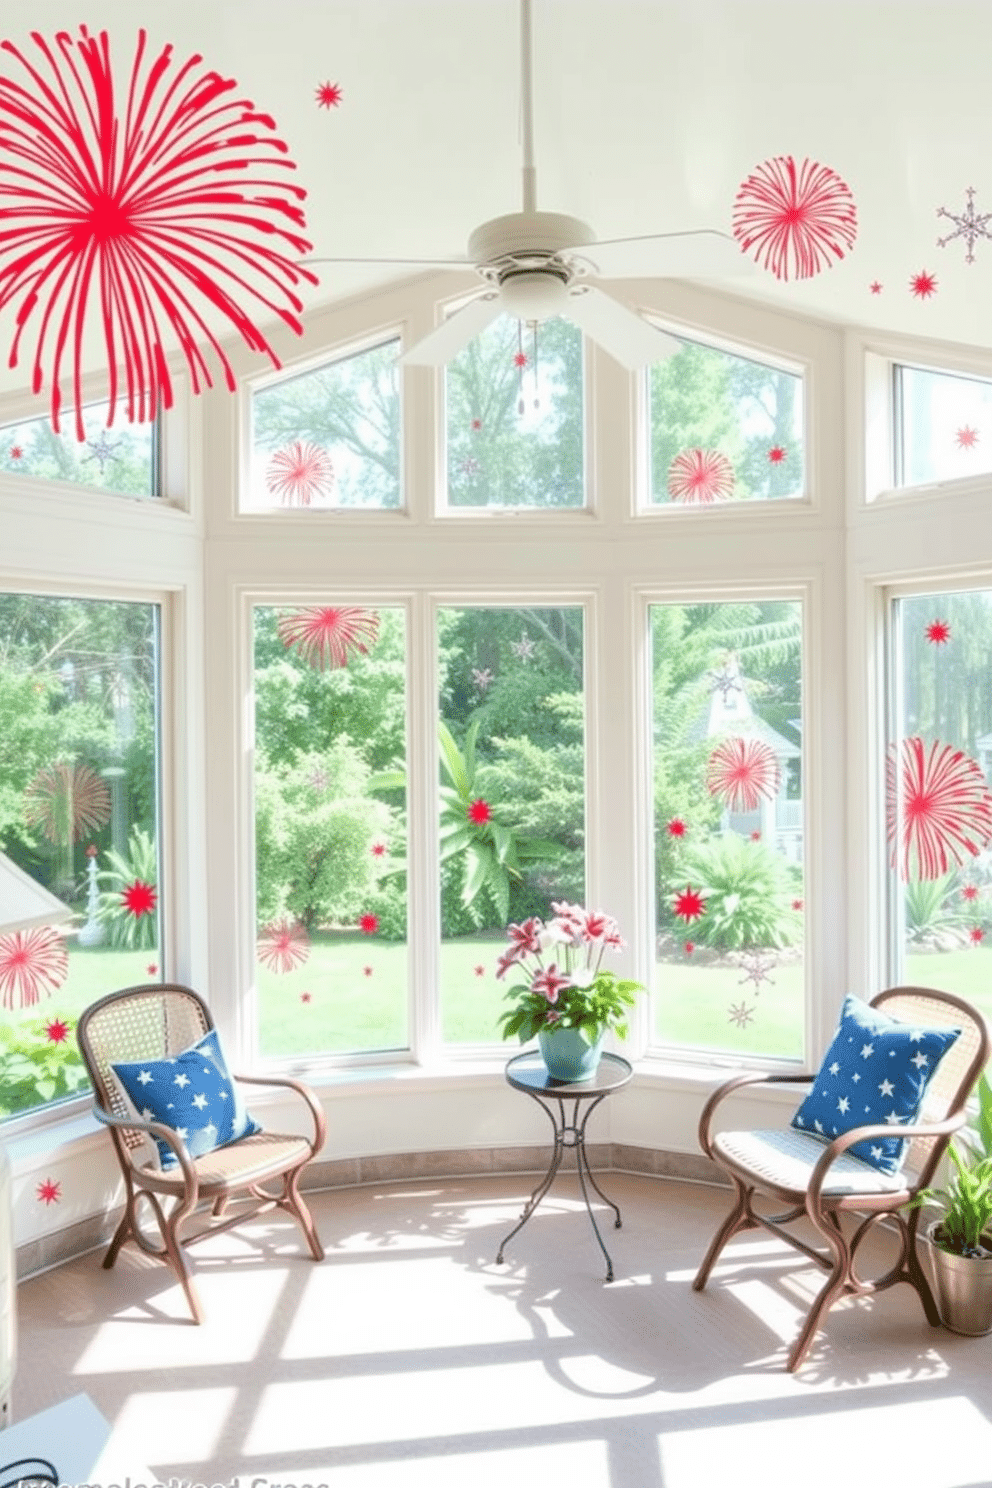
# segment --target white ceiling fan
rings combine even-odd
[[[593,283],[596,277],[617,278],[657,277],[712,278],[751,273],[753,267],[731,235],[711,229],[599,241],[590,226],[574,217],[536,209],[536,170],[534,165],[531,0],[521,0],[521,37],[523,168],[523,211],[488,220],[470,234],[466,255],[456,259],[311,258],[308,263],[356,262],[427,267],[474,267],[487,287],[398,358],[401,363],[434,366],[445,365],[502,313],[531,325],[558,316],[572,322],[627,369],[636,370],[671,356],[681,345]]]

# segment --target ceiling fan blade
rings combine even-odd
[[[298,261],[304,264],[357,264],[447,268],[464,268],[472,266],[469,260],[464,256],[452,258],[390,258],[351,256],[311,256]]]
[[[593,243],[580,251],[590,259],[603,278],[664,277],[691,278],[718,278],[755,273],[755,266],[731,236],[715,230],[701,230],[688,232],[627,238]]]
[[[440,366],[451,360],[477,335],[481,333],[501,312],[500,300],[494,292],[474,298],[463,308],[447,318],[439,326],[398,357],[399,364],[414,365]]]
[[[666,359],[682,349],[682,342],[649,324],[634,312],[602,291],[592,287],[584,287],[579,291],[570,295],[564,316],[577,324],[592,339],[627,369],[633,371]]]

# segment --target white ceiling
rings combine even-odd
[[[539,207],[584,218],[601,238],[729,226],[737,186],[756,165],[774,155],[807,156],[833,168],[851,186],[858,212],[859,236],[848,258],[807,281],[781,283],[765,270],[725,288],[841,322],[992,347],[992,240],[980,238],[970,265],[961,239],[941,249],[935,240],[955,224],[938,220],[938,206],[961,214],[973,186],[976,212],[992,212],[992,4],[877,0],[534,0],[535,128]],[[274,117],[306,190],[308,227],[315,254],[430,257],[462,254],[470,231],[483,220],[520,209],[519,18],[517,0],[194,0],[93,0],[75,19],[109,31],[116,59],[129,64],[137,26],[146,26],[152,47],[173,42],[177,61],[195,51]],[[15,0],[4,9],[3,34],[27,49],[31,29],[49,37],[68,24],[63,0]],[[325,303],[402,272],[326,266],[308,303]],[[937,294],[923,301],[909,293],[910,278],[924,269],[938,276]],[[339,107],[319,109],[314,89],[325,80],[341,86]],[[0,316],[0,360],[5,361],[11,324]]]

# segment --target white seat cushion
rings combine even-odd
[[[778,1186],[801,1192],[807,1188],[813,1169],[823,1154],[826,1144],[815,1137],[790,1129],[779,1130],[733,1131],[719,1133],[713,1140],[714,1149],[729,1159],[735,1166],[747,1169],[757,1180],[764,1179]],[[907,1185],[903,1173],[884,1173],[848,1153],[843,1153],[834,1161],[823,1188],[824,1194],[836,1195],[857,1193],[878,1194],[902,1191]]]

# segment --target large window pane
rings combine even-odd
[[[659,604],[650,608],[653,684],[657,965],[654,992],[654,1034],[660,1043],[726,1052],[802,1059],[804,1016],[803,922],[804,916],[801,655],[801,607],[796,601],[767,603]]]
[[[497,1017],[506,1009],[503,982],[495,980],[496,962],[506,947],[505,925],[536,915],[550,918],[552,900],[585,901],[583,615],[581,608],[442,608],[438,616],[441,782],[441,1004],[443,1036],[450,1043],[498,1041]]]
[[[255,778],[257,977],[261,1053],[266,1056],[401,1049],[408,1045],[405,860],[405,617],[401,611],[329,603],[255,608],[254,632],[256,749]]]
[[[902,487],[963,478],[992,471],[992,380],[973,378],[898,364],[894,368],[896,411],[896,484]]]
[[[114,426],[107,427],[108,404],[96,404],[83,407],[84,441],[75,439],[75,418],[71,413],[64,415],[62,432],[56,435],[48,415],[0,426],[0,470],[28,478],[66,482],[128,495],[157,496],[156,423],[128,423],[118,407]]]
[[[395,364],[400,341],[394,340],[337,358],[307,372],[286,376],[252,394],[252,441],[248,488],[242,492],[242,510],[345,509],[395,509],[401,506],[399,381]]]
[[[650,505],[705,506],[733,501],[766,500],[801,497],[804,492],[804,389],[801,375],[693,341],[684,340],[681,351],[649,369]]]
[[[992,1014],[992,983],[988,960],[992,931],[992,697],[988,683],[992,636],[992,589],[901,597],[892,601],[893,710],[886,759],[886,806],[893,962],[889,979],[955,991]]]
[[[85,1083],[73,1031],[81,1009],[113,988],[160,976],[160,904],[157,850],[158,611],[155,605],[0,594],[0,1077],[0,1114],[5,1116],[72,1095]]]
[[[460,508],[575,508],[584,505],[583,410],[583,353],[581,333],[571,324],[556,318],[524,331],[516,320],[501,315],[446,368],[447,490],[448,506]]]

